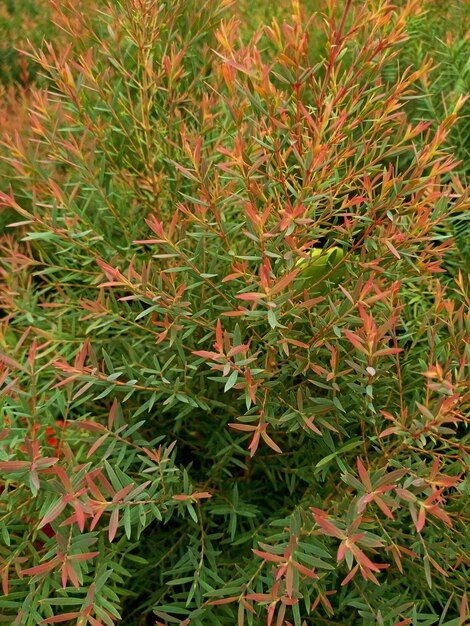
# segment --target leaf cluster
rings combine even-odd
[[[121,0],[86,14],[70,1],[58,8],[57,22],[71,35],[79,22],[86,35],[75,49],[46,44],[30,54],[48,80],[36,93],[29,118],[35,141],[5,136],[5,162],[11,173],[11,189],[0,193],[1,206],[15,217],[0,241],[0,571],[1,575],[0,622],[24,626],[59,623],[102,625],[308,624],[465,624],[468,617],[468,383],[469,288],[452,230],[469,208],[468,192],[448,140],[465,104],[463,96],[449,99],[444,116],[427,121],[407,107],[433,70],[428,62],[403,70],[399,61],[420,2],[330,2],[315,15],[293,3],[289,19],[273,22],[247,40],[230,14],[229,2]],[[334,258],[334,264],[314,268],[315,259]]]

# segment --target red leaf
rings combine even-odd
[[[90,526],[90,531],[93,531],[99,520],[105,511],[106,509],[106,505],[105,505],[97,511],[94,516]]]
[[[280,454],[282,454],[282,450],[280,448],[269,436],[266,432],[267,431],[261,431],[261,436],[267,445],[276,452]]]
[[[304,428],[308,428],[309,429],[316,434],[320,436],[323,436],[321,431],[318,429],[314,423],[315,417],[314,415],[304,421]]]
[[[251,551],[259,557],[266,561],[273,562],[281,563],[285,561],[283,557],[254,549]]]
[[[208,492],[196,492],[192,494],[191,493],[191,498],[196,500],[210,498],[213,496]]]
[[[93,444],[90,448],[87,454],[87,458],[88,458],[93,455],[94,452],[105,442],[109,435],[109,433],[105,433],[105,434],[98,438]]]
[[[285,275],[279,280],[274,284],[270,291],[270,296],[274,295],[279,292],[293,282],[297,275],[300,270],[297,269],[290,272]]]
[[[272,600],[272,598],[271,594],[255,593],[250,593],[252,594],[247,594],[244,599],[251,600],[252,600],[256,602],[265,602],[271,600]]]
[[[9,588],[8,581],[9,571],[8,567],[4,567],[2,573],[2,587],[3,593],[5,597],[8,596],[9,592]]]
[[[31,575],[35,575],[44,574],[50,572],[59,564],[60,560],[56,558],[51,561],[38,565],[34,567],[21,570],[21,574]]]
[[[72,555],[70,558],[71,561],[83,561],[90,560],[94,558],[100,554],[99,550],[94,552],[80,553],[81,554]]]
[[[229,423],[228,426],[233,429],[242,431],[247,432],[253,431],[257,429],[257,427],[252,425],[246,424]]]
[[[115,398],[111,407],[108,418],[108,429],[112,429],[112,428],[114,424],[114,420],[117,409],[119,405],[117,399]],[[88,456],[91,456],[90,452],[89,454],[88,452]]]
[[[353,578],[357,571],[359,566],[357,565],[355,566],[354,566],[350,573],[349,573],[341,583],[341,586],[344,586]]]
[[[390,241],[386,240],[385,239],[385,244],[396,258],[399,259],[401,258],[399,253]]]
[[[300,347],[307,350],[309,349],[309,345],[305,343],[295,339],[288,338],[287,341],[287,343]]]
[[[82,503],[77,500],[74,500],[73,505],[76,517],[78,527],[79,527],[80,532],[83,532],[85,527],[85,513],[82,507]]]
[[[0,441],[8,437],[11,431],[11,428],[4,428],[0,433]]]
[[[76,400],[78,398],[82,395],[95,384],[94,380],[88,382],[84,385],[76,392],[72,398],[72,400]]]
[[[463,624],[465,618],[468,616],[468,608],[467,595],[468,594],[464,593],[461,600],[460,611],[460,618]]]
[[[430,514],[436,517],[445,523],[448,527],[452,527],[452,522],[450,516],[443,509],[436,505],[435,506],[429,507],[428,510]]]
[[[198,178],[191,172],[186,168],[180,164],[172,160],[170,162],[187,178],[195,182],[198,182]]]
[[[239,317],[244,316],[247,309],[243,307],[239,307],[239,310],[235,311],[231,311],[223,312],[222,315],[228,317]]]
[[[113,502],[116,503],[122,500],[129,493],[131,492],[134,487],[134,483],[130,483],[122,488],[115,494],[113,498]]]
[[[220,319],[218,319],[216,325],[216,342],[215,346],[217,350],[221,353],[223,352],[223,337],[221,323]]]
[[[250,452],[250,457],[253,457],[256,452],[257,449],[259,444],[260,435],[259,431],[256,430],[250,443],[248,448]]]
[[[375,352],[374,351],[373,357],[382,356],[397,354],[403,351],[403,348],[387,348],[385,349],[381,349]]]
[[[0,362],[4,362],[7,365],[15,370],[18,370],[23,372],[27,372],[27,371],[22,365],[6,354],[1,351],[0,352]]]
[[[42,528],[49,524],[53,521],[62,513],[66,506],[66,502],[62,499],[57,502],[54,506],[49,512],[41,521],[38,527]]]
[[[429,556],[428,555],[429,560],[435,568],[436,569],[445,577],[448,577],[448,573],[433,559]]]
[[[64,564],[67,575],[70,580],[75,588],[77,589],[81,586],[80,585],[77,575],[72,563],[70,561],[66,561]],[[67,584],[64,585],[64,589],[66,585]]]
[[[379,573],[380,568],[371,561],[367,556],[357,545],[350,546],[350,548],[354,555],[357,561],[360,565],[362,570],[363,569],[371,570]]]
[[[379,438],[382,438],[390,435],[399,432],[399,429],[395,427],[391,427],[384,430],[379,434]]]
[[[265,293],[255,292],[245,292],[247,293],[237,294],[235,297],[238,299],[246,301],[250,301],[259,302],[267,297]]]
[[[373,489],[369,475],[362,462],[360,458],[357,458],[357,466],[359,475],[361,479],[361,481],[368,491],[372,491]]]
[[[20,471],[24,471],[30,468],[32,462],[24,461],[7,461],[5,462],[0,462],[0,470],[8,472],[8,471],[15,472]]]
[[[409,490],[398,487],[397,487],[395,491],[400,498],[401,499],[407,502],[415,502],[416,500],[416,496],[411,492]]]
[[[192,351],[192,354],[199,356],[206,359],[215,360],[219,359],[221,355],[219,353],[202,350],[200,351]]]
[[[80,612],[72,612],[60,615],[51,617],[41,621],[41,622],[38,623],[41,625],[64,622],[67,621],[80,617]]]
[[[339,564],[344,558],[347,550],[346,546],[344,542],[341,542],[339,546],[338,547],[336,559]]]
[[[119,522],[119,510],[117,506],[112,512],[110,520],[108,533],[109,541],[112,542],[115,537],[117,530]]]
[[[86,420],[82,420],[75,423],[76,427],[81,428],[94,432],[102,432],[106,430],[105,426],[99,423]]]
[[[177,495],[173,495],[172,498],[173,500],[178,501],[186,501],[190,500],[190,496],[186,494],[179,494]]]
[[[61,387],[66,384],[71,382],[80,376],[80,374],[72,374],[74,375],[67,377],[69,378],[65,378],[51,388],[52,389],[56,389],[59,387]]]
[[[344,329],[343,332],[346,337],[354,347],[367,356],[368,352],[366,348],[365,348],[363,344],[363,340],[353,333],[351,331]]]
[[[233,347],[228,353],[227,355],[229,358],[246,351],[249,347],[249,345],[247,344],[241,344],[241,345]]]
[[[292,560],[292,565],[301,573],[306,576],[313,579],[318,579],[318,575],[312,570],[297,562],[293,561]]]
[[[323,517],[314,513],[314,517],[315,521],[320,527],[324,532],[326,534],[333,537],[343,540],[345,537],[344,533],[329,521]]]
[[[267,622],[267,626],[271,626],[273,618],[274,618],[274,614],[276,606],[276,602],[272,602],[268,607]]]
[[[294,571],[292,567],[287,565],[285,577],[285,581],[286,595],[290,598],[292,598],[294,590]]]
[[[242,272],[236,272],[226,276],[222,279],[222,283],[228,282],[232,280],[236,279],[244,275],[243,274]]]
[[[394,516],[389,508],[381,498],[375,496],[374,500],[379,507],[382,511],[389,519],[394,520]]]
[[[237,601],[238,601],[238,596],[231,596],[233,597],[229,597],[216,600],[209,602],[210,605],[218,605],[231,603]]]
[[[426,512],[424,507],[420,507],[419,513],[418,516],[416,523],[416,528],[417,532],[421,532],[424,526],[426,518]]]

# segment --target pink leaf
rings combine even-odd
[[[109,526],[108,535],[110,543],[114,540],[117,531],[119,520],[119,510],[117,506],[113,511],[111,515]]]
[[[424,526],[426,518],[426,512],[424,507],[420,507],[417,520],[415,525],[416,527],[417,532],[421,532]]]
[[[241,344],[241,345],[233,347],[228,353],[227,355],[229,358],[246,351],[249,347],[248,344]]]
[[[93,455],[94,452],[105,442],[109,435],[109,433],[105,433],[105,434],[98,438],[93,444],[90,448],[87,454],[87,458],[88,458]]]
[[[258,302],[266,298],[266,294],[257,292],[245,292],[247,293],[237,294],[235,297],[240,300]]]
[[[375,352],[374,351],[373,357],[391,355],[397,354],[403,351],[403,348],[387,348],[385,349],[381,349]]]
[[[259,444],[260,435],[259,431],[256,431],[253,436],[248,448],[250,452],[250,457],[253,457],[256,452],[257,449]]]
[[[221,355],[219,353],[202,350],[200,351],[192,351],[192,354],[199,356],[206,359],[215,360],[219,359]]]
[[[217,350],[221,353],[223,352],[223,337],[221,323],[220,319],[218,319],[216,325],[216,344],[215,346]]]
[[[251,600],[252,600],[256,602],[264,602],[268,601],[272,599],[272,597],[270,594],[256,593],[250,593],[252,594],[247,594],[244,599]]]
[[[59,563],[59,559],[56,558],[51,561],[38,565],[34,567],[21,570],[21,574],[31,575],[35,575],[44,574],[49,572],[55,568]]]
[[[113,498],[113,502],[116,503],[122,500],[134,487],[134,483],[131,483],[125,486],[116,493]]]
[[[54,506],[49,512],[41,521],[38,528],[42,528],[53,521],[62,513],[66,506],[66,503],[63,498],[54,505]]]
[[[398,432],[399,430],[399,429],[395,427],[391,427],[384,430],[379,434],[379,438],[382,438]]]
[[[252,425],[246,424],[229,423],[228,426],[233,429],[242,431],[246,432],[250,432],[256,430],[257,428],[258,427]]]
[[[283,557],[254,549],[251,551],[259,557],[266,561],[273,562],[281,563],[285,560],[284,559]]]
[[[397,250],[390,241],[386,240],[385,239],[385,244],[396,258],[399,259],[401,258],[399,253]]]
[[[338,548],[337,553],[337,562],[339,563],[344,559],[346,552],[347,549],[345,543],[343,542],[341,542]]]
[[[318,579],[318,575],[312,570],[295,561],[292,561],[292,565],[302,574],[312,579]]]
[[[83,561],[90,560],[94,558],[100,554],[99,550],[94,552],[80,553],[81,554],[72,555],[70,558],[71,561]]]
[[[219,605],[231,603],[237,601],[238,601],[238,596],[231,596],[233,597],[229,597],[216,600],[209,602],[210,605]]]
[[[382,511],[389,519],[394,520],[394,517],[390,509],[381,498],[377,497],[374,499],[376,503]]]
[[[3,568],[2,575],[2,590],[5,597],[8,596],[9,592],[9,583],[8,585],[9,570],[8,566],[7,566]]]
[[[267,431],[261,431],[261,436],[267,445],[276,452],[280,454],[282,454],[282,450],[280,448],[269,436],[266,432]]]
[[[82,507],[82,503],[77,500],[73,501],[73,505],[76,517],[78,527],[79,527],[80,532],[83,532],[85,527],[85,515],[84,511]]]
[[[359,566],[357,564],[345,578],[342,582],[340,586],[344,586],[353,578],[357,571]]]
[[[5,462],[0,462],[0,470],[8,472],[9,471],[14,472],[21,471],[25,471],[31,467],[31,462],[25,461],[7,461]]]
[[[372,491],[373,490],[371,482],[369,475],[362,462],[360,458],[357,458],[357,466],[359,475],[361,479],[361,481],[368,491]]]
[[[452,521],[450,517],[447,513],[446,511],[436,505],[435,506],[429,507],[428,512],[432,515],[436,517],[445,523],[448,527],[452,527]]]
[[[191,498],[198,500],[201,499],[211,498],[212,496],[212,494],[208,492],[193,492],[195,493],[191,494]]]
[[[68,621],[80,617],[80,612],[72,612],[60,615],[51,617],[46,619],[38,623],[41,625],[45,624],[44,625],[48,624],[57,623]]]
[[[333,524],[329,521],[323,517],[314,513],[314,517],[315,521],[320,527],[324,532],[326,534],[330,536],[335,537],[342,540],[345,538],[344,533]]]
[[[368,354],[367,350],[364,346],[363,344],[363,340],[353,333],[351,331],[344,329],[343,332],[346,337],[354,347],[364,354]]]
[[[75,570],[72,563],[70,561],[66,561],[64,565],[68,576],[74,587],[77,589],[80,587],[80,584]],[[67,585],[64,585],[64,589],[65,587]]]

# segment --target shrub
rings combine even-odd
[[[71,22],[72,32],[63,31],[60,21],[55,21],[54,0],[2,0],[0,4],[0,126],[3,135],[20,134],[24,143],[34,140],[32,135],[27,112],[33,105],[37,85],[43,83],[39,64],[33,62],[26,50],[42,45],[45,36],[53,40],[58,49],[66,44],[77,54],[89,45],[83,37],[84,33],[81,27],[85,17],[87,6],[99,4],[94,0],[81,0],[80,9],[83,13]],[[0,190],[7,191],[11,182],[16,192],[15,182],[10,180],[8,169],[4,166],[3,159],[0,159]],[[0,211],[0,232],[4,231],[5,226],[10,220],[11,212]],[[4,146],[0,144],[0,151],[4,153]]]
[[[73,31],[65,34],[60,23],[55,22],[56,10],[63,3],[52,0],[1,0],[0,5],[0,84],[5,87],[19,87],[26,88],[31,85],[42,80],[40,66],[32,61],[22,52],[30,46],[38,47],[43,43],[45,38],[49,41],[53,39],[56,45],[66,45],[74,47],[82,34],[77,26],[83,22],[83,18],[91,7],[95,7],[95,13],[102,3],[101,0],[80,0],[80,10],[82,17],[73,23]]]
[[[102,9],[99,20],[83,15],[93,47],[76,54],[49,46],[33,56],[51,83],[37,98],[30,119],[36,143],[10,139],[7,153],[17,191],[0,195],[3,206],[17,213],[13,234],[2,237],[0,356],[2,391],[0,554],[4,596],[0,601],[0,618],[11,624],[205,624],[429,624],[464,625],[468,616],[465,524],[468,499],[466,427],[468,420],[468,279],[457,271],[443,283],[443,256],[454,252],[448,221],[469,208],[460,179],[442,182],[456,164],[443,146],[462,105],[461,97],[435,129],[427,122],[410,122],[402,106],[430,71],[429,64],[384,81],[405,40],[407,19],[420,6],[410,3],[330,4],[328,13],[304,20],[295,1],[290,22],[273,23],[243,43],[234,19],[223,19],[226,2],[124,0]],[[70,5],[63,8],[62,27],[70,32],[79,12]],[[311,32],[325,45],[311,45]]]
[[[409,24],[410,41],[403,51],[401,60],[404,65],[412,64],[418,68],[429,56],[434,59],[435,65],[431,74],[424,79],[419,87],[418,93],[419,97],[408,103],[409,111],[413,119],[430,120],[435,127],[445,118],[457,99],[463,96],[467,98],[455,123],[446,138],[445,145],[459,162],[453,174],[458,174],[464,186],[468,184],[470,173],[470,101],[468,97],[470,90],[470,11],[469,5],[456,0],[445,4],[438,0],[426,0],[424,14],[416,16]],[[456,237],[457,254],[447,260],[468,274],[470,270],[470,245],[468,235],[468,219],[464,214],[451,219],[452,234]],[[445,181],[450,177],[444,176]]]
[[[409,41],[402,51],[401,60],[403,64],[419,66],[429,57],[433,58],[435,66],[430,76],[421,83],[419,93],[421,97],[413,101],[414,116],[438,124],[447,114],[446,110],[460,97],[468,94],[470,90],[470,66],[468,59],[470,52],[470,10],[467,4],[455,0],[445,4],[439,0],[428,0],[423,4],[426,10],[412,19],[408,25]],[[469,177],[469,151],[468,138],[470,130],[469,121],[470,105],[467,99],[462,109],[459,118],[448,135],[446,143],[460,162],[457,169],[460,175]]]
[[[40,44],[43,32],[48,28],[48,36],[51,36],[49,4],[46,0],[3,0],[0,4],[0,34],[1,38],[0,51],[0,82],[5,85],[21,83],[25,87],[35,75],[36,66],[31,66],[21,54],[18,49],[23,47],[28,39],[32,39],[36,44]]]

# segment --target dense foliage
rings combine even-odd
[[[37,74],[37,66],[29,62],[27,58],[21,54],[20,50],[26,46],[28,41],[39,45],[46,31],[49,39],[53,35],[58,36],[51,22],[51,13],[48,0],[1,0],[0,5],[0,80],[3,86],[20,82],[25,87]]]
[[[9,168],[9,190],[2,180],[0,202],[10,224],[0,239],[0,571],[1,575],[0,622],[22,626],[56,623],[102,625],[355,624],[464,626],[468,621],[468,369],[469,304],[468,249],[459,237],[470,209],[464,168],[454,147],[465,110],[465,89],[454,90],[437,116],[421,116],[433,72],[432,63],[414,52],[415,32],[426,22],[421,1],[319,2],[315,14],[294,0],[289,13],[248,35],[226,0],[120,0],[85,11],[72,1],[55,6],[57,27],[74,46],[46,44],[29,55],[44,77],[30,104],[29,122],[34,139],[5,133],[3,164]]]

